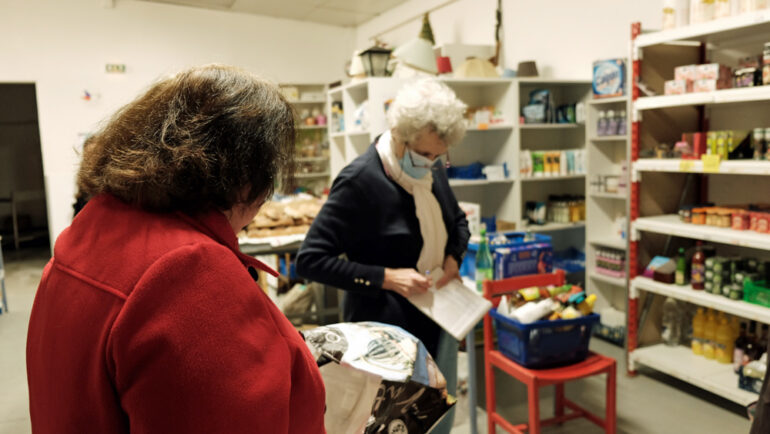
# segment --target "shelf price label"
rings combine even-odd
[[[685,159],[681,159],[683,160],[680,160],[679,169],[682,172],[690,172],[693,170],[694,164],[694,160]]]
[[[702,155],[703,169],[703,173],[719,173],[719,167],[721,159],[719,155]]]

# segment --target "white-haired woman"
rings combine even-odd
[[[388,112],[389,130],[380,135],[365,153],[343,169],[334,182],[327,202],[315,220],[298,255],[297,270],[301,276],[346,290],[343,305],[344,321],[376,321],[400,326],[420,339],[434,358],[447,379],[448,390],[454,391],[456,387],[457,342],[405,299],[430,288],[429,271],[442,267],[445,276],[436,284],[440,288],[452,279],[459,278],[459,268],[469,237],[467,221],[454,196],[439,157],[446,154],[450,146],[459,143],[465,133],[463,118],[466,107],[447,86],[434,79],[423,79],[405,85],[398,93]],[[434,432],[448,432],[453,420],[449,416],[443,424],[447,426]]]

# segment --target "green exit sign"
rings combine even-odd
[[[125,73],[126,69],[126,65],[124,64],[106,64],[105,69],[106,73]]]

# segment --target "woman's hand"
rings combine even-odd
[[[454,279],[461,280],[458,263],[454,257],[449,254],[445,259],[443,267],[443,271],[444,273],[441,279],[440,278],[436,285],[437,289],[440,289]]]
[[[383,289],[391,290],[407,298],[412,295],[416,295],[426,292],[431,285],[431,281],[426,276],[422,275],[413,269],[396,269],[386,268],[384,278]]]

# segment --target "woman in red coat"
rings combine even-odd
[[[84,155],[77,183],[93,198],[55,242],[54,256],[45,269],[32,310],[27,345],[27,361],[33,433],[323,433],[324,390],[319,371],[302,338],[255,283],[256,270],[273,271],[239,251],[235,233],[252,220],[277,179],[292,174],[294,125],[292,108],[276,88],[240,69],[216,65],[194,68],[159,82],[118,112],[96,136]]]

